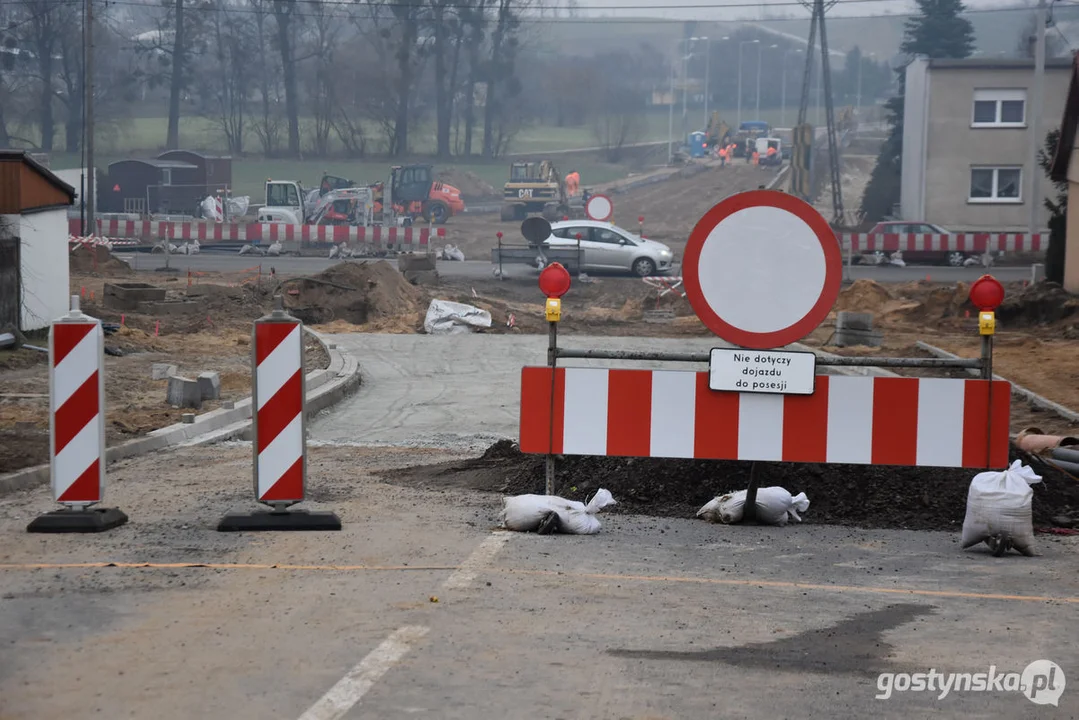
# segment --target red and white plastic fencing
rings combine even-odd
[[[113,238],[135,239],[141,242],[150,243],[165,239],[173,241],[198,241],[202,243],[227,242],[278,242],[367,244],[377,247],[399,247],[403,250],[427,250],[432,234],[429,228],[398,228],[314,225],[287,225],[276,223],[215,223],[211,221],[174,222],[143,220],[97,219],[97,235]],[[69,222],[69,233],[74,236],[81,235],[81,221],[72,218]],[[434,228],[434,237],[445,238],[445,227]]]
[[[643,282],[659,291],[657,298],[665,296],[673,292],[678,294],[682,297],[686,297],[686,292],[683,286],[683,277],[679,276],[648,276],[642,278]]]
[[[83,237],[70,235],[68,241],[70,246],[70,250],[73,251],[79,246],[95,247],[96,246],[105,246],[111,248],[115,246],[134,246],[139,244],[139,241],[131,240],[126,241],[120,240],[114,240],[106,237],[90,236]]]
[[[555,370],[553,405],[550,367],[525,367],[522,374],[520,448],[525,453],[580,455],[992,468],[1007,466],[1010,401],[1009,382],[938,378],[879,378],[818,375],[813,395],[788,395],[710,391],[708,372],[570,368]]]
[[[51,324],[49,339],[50,375],[50,473],[54,499],[59,503],[76,507],[84,507],[102,501],[105,479],[104,345],[102,327],[99,320],[82,314],[78,309],[78,295],[72,298],[72,312]]]
[[[864,253],[880,251],[889,252],[957,251],[970,253],[999,252],[1035,252],[1047,250],[1049,234],[1007,233],[962,233],[940,234],[906,233],[845,233],[838,235],[842,249],[856,253]]]
[[[253,340],[254,411],[254,474],[256,498],[260,503],[286,505],[302,501],[305,495],[306,453],[304,419],[305,386],[303,362],[303,327],[298,320],[282,313],[282,320],[271,316],[256,321]]]

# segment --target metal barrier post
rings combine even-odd
[[[29,524],[26,531],[43,533],[100,532],[125,524],[128,516],[116,508],[90,508],[103,500],[106,470],[104,384],[104,337],[100,320],[83,314],[80,309],[78,295],[72,295],[69,313],[51,324],[49,335],[50,455],[50,478],[55,501],[66,507],[39,516]]]
[[[252,336],[252,424],[253,476],[256,501],[272,507],[271,511],[258,511],[247,514],[228,514],[220,522],[217,531],[278,530],[341,530],[341,522],[333,512],[289,511],[289,507],[305,500],[306,479],[305,374],[303,358],[303,323],[283,309],[283,297],[277,294],[273,312],[255,321]]]
[[[545,459],[545,494],[554,495],[555,479],[555,457],[553,453],[554,439],[553,435],[554,421],[554,408],[556,388],[557,340],[557,321],[549,321],[549,335],[548,364],[551,369],[550,423],[548,452]]]

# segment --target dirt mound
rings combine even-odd
[[[849,311],[879,313],[896,298],[882,285],[870,279],[859,279],[841,291],[835,305],[836,311]]]
[[[933,287],[927,291],[920,283],[913,292],[908,288],[897,288],[897,294],[910,297],[915,301],[895,309],[896,313],[911,321],[932,321],[963,316],[967,311],[975,316],[977,309],[969,302],[969,285],[960,281],[953,286]]]
[[[501,199],[501,194],[495,188],[471,171],[466,171],[455,168],[447,168],[437,173],[437,180],[457,188],[466,202],[481,200],[494,200]]]
[[[781,485],[793,493],[805,492],[812,503],[803,521],[863,527],[956,531],[962,527],[969,484],[976,471],[963,469],[809,464],[758,463],[759,486]],[[718,494],[747,487],[750,462],[588,457],[560,457],[556,477],[556,495],[584,501],[601,487],[611,490],[618,503],[613,510],[659,516],[693,517],[701,506]],[[499,441],[480,458],[460,463],[414,468],[388,473],[386,478],[404,483],[443,487],[449,485],[508,494],[543,493],[545,475],[543,456],[524,455],[506,441]],[[1034,487],[1034,525],[1051,526],[1053,517],[1079,514],[1079,483],[1012,446],[1010,457],[1031,465],[1044,480]]]
[[[1010,328],[1027,327],[1044,324],[1054,324],[1064,320],[1074,321],[1079,318],[1076,314],[1079,309],[1079,296],[1068,293],[1057,283],[1045,281],[1022,289],[1018,294],[1008,295],[996,313],[999,320]]]
[[[69,268],[72,273],[112,277],[133,275],[134,271],[127,263],[114,257],[106,246],[91,247],[80,245],[69,255]]]
[[[426,308],[426,298],[420,289],[410,284],[398,270],[385,261],[371,262],[341,262],[312,277],[293,279],[284,283],[287,308],[304,322],[311,325],[341,321],[357,325],[373,322],[385,323],[392,319],[408,316],[410,320]]]

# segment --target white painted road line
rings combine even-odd
[[[468,587],[482,568],[490,563],[510,538],[511,532],[495,532],[483,540],[473,553],[449,576],[442,586],[444,590],[462,589]]]
[[[321,698],[302,715],[299,720],[338,720],[360,701],[378,679],[400,661],[413,645],[428,632],[429,628],[421,626],[404,626],[395,631],[365,657]]]

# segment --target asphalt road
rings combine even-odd
[[[101,535],[41,536],[24,532],[29,519],[54,507],[47,486],[0,498],[0,716],[5,720],[83,716],[153,718],[275,718],[304,720],[534,718],[541,720],[652,720],[680,718],[1073,718],[1079,715],[1079,651],[1072,628],[1079,599],[1079,538],[1037,537],[1038,557],[992,557],[984,546],[963,552],[956,533],[866,530],[812,524],[812,503],[802,523],[780,528],[711,525],[695,519],[601,514],[602,532],[594,537],[541,536],[497,531],[501,496],[453,486],[433,472],[421,484],[388,483],[381,469],[450,459],[459,451],[516,431],[516,380],[521,364],[544,362],[544,337],[499,335],[421,336],[341,335],[334,339],[359,359],[366,383],[354,396],[310,422],[306,509],[336,511],[344,528],[334,533],[217,533],[213,527],[224,513],[253,510],[250,444],[235,443],[157,453],[110,465],[107,504],[123,508],[132,522]],[[1017,690],[912,692],[909,674],[937,673],[938,682],[954,673],[1020,673],[1036,660],[1052,660],[1070,682],[1056,705],[1037,705]],[[581,346],[699,350],[714,340],[580,338]],[[930,478],[914,492],[933,492]]]
[[[323,258],[242,256],[206,253],[193,256],[172,256],[169,260],[170,266],[185,272],[189,269],[195,271],[238,272],[261,264],[265,270],[272,266],[281,274],[290,275],[314,274],[340,261]],[[972,282],[986,272],[982,267],[953,268],[944,266],[855,266],[851,268],[851,279],[868,278],[880,282],[909,282],[929,278],[934,281],[951,283],[958,281]],[[448,278],[481,279],[493,277],[493,266],[488,261],[471,261],[459,262],[439,261],[437,265],[439,273]],[[165,257],[159,254],[134,253],[117,255],[127,261],[137,270],[154,270],[165,266]],[[1015,281],[1029,278],[1031,272],[1028,266],[1015,267],[996,267],[990,272],[1001,281]],[[533,278],[538,275],[534,268],[519,265],[503,267],[507,278]]]

